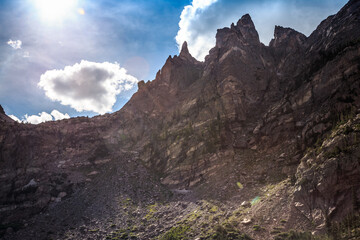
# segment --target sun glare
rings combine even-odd
[[[36,7],[38,11],[41,18],[45,21],[60,21],[62,20],[72,13],[76,13],[77,9],[76,8],[76,4],[77,0],[34,0],[35,7]]]

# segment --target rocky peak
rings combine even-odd
[[[260,44],[259,36],[256,30],[253,22],[249,14],[245,14],[237,23],[237,25],[231,24],[231,27],[229,28],[218,29],[216,37],[216,46],[219,48],[226,46],[228,47],[241,46],[255,45],[256,46]]]
[[[142,80],[137,83],[138,84],[138,88],[139,90],[145,87],[146,84],[145,84],[144,80]]]
[[[188,49],[188,46],[186,41],[184,41],[184,42],[181,49],[179,56],[180,59],[189,61],[194,64],[199,63],[190,53]]]
[[[237,23],[236,28],[239,30],[243,37],[249,41],[253,41],[257,43],[259,43],[259,37],[258,33],[255,28],[255,26],[249,14],[245,14]]]
[[[303,34],[298,32],[291,28],[285,28],[281,26],[275,26],[274,35],[274,39],[272,39],[269,45],[271,47],[277,47],[284,46],[294,48],[301,45],[305,42],[306,38],[307,37]]]
[[[190,52],[189,54],[188,46],[186,41],[184,41],[184,42],[181,49],[179,57],[185,57],[185,58],[189,56],[189,55],[191,56]]]

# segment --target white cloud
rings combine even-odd
[[[52,116],[49,113],[43,112],[37,115],[33,115],[29,116],[26,114],[23,121],[26,123],[37,124],[48,121],[52,121],[53,120]]]
[[[185,6],[181,14],[179,24],[179,30],[175,39],[180,50],[183,42],[187,40],[189,50],[192,55],[199,60],[203,60],[211,48],[215,46],[215,37],[217,29],[230,26],[232,22],[236,23],[244,14],[249,13],[259,33],[260,41],[267,45],[273,37],[274,27],[278,25],[286,27],[290,27],[307,35],[311,33],[323,19],[332,14],[335,14],[346,2],[346,0],[321,0],[311,3],[304,0],[279,0],[269,1],[265,0],[247,1],[219,0],[193,0],[191,5]]]
[[[14,115],[9,115],[9,117],[18,122],[21,122],[21,120]]]
[[[51,114],[44,112],[40,113],[37,115],[30,115],[30,116],[26,114],[23,116],[22,120],[13,115],[9,115],[9,117],[18,122],[21,122],[34,124],[38,124],[43,122],[66,119],[70,118],[70,116],[66,113],[64,114],[54,109],[51,113]]]
[[[71,66],[67,66],[62,70],[50,70],[41,75],[40,81],[37,85],[44,90],[47,97],[54,101],[60,101],[61,104],[70,106],[78,111],[91,111],[103,114],[112,111],[112,108],[116,101],[116,96],[122,92],[131,89],[136,85],[138,81],[135,77],[128,75],[126,70],[122,68],[116,63],[111,63],[107,62],[99,63],[82,60],[81,62]]]
[[[206,31],[206,29],[200,32],[198,31],[194,31],[194,25],[201,24],[198,20],[204,13],[207,8],[218,0],[193,0],[191,5],[185,6],[182,12],[180,17],[179,28],[180,28],[175,39],[178,45],[180,51],[182,45],[184,41],[188,41],[189,50],[193,55],[196,58],[202,61],[207,54],[210,48],[214,46],[214,40],[212,41],[209,39],[214,39],[213,31]]]
[[[67,119],[71,117],[66,113],[64,114],[60,112],[57,110],[53,110],[51,113],[52,116],[54,117],[55,121],[58,120]]]
[[[16,49],[21,49],[22,43],[22,41],[20,40],[14,40],[14,41],[10,39],[7,43],[9,45],[13,48]]]

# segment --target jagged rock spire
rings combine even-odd
[[[249,14],[245,14],[239,20],[236,25],[232,24],[230,28],[218,29],[216,37],[216,45],[219,49],[225,46],[229,46],[228,47],[237,45],[240,41],[244,45],[259,45],[260,43],[258,32],[256,31],[255,26]]]
[[[236,27],[241,33],[245,39],[252,41],[259,42],[259,37],[258,33],[255,28],[255,26],[249,14],[246,14],[242,16],[237,23]]]
[[[190,60],[194,59],[193,58],[190,53],[188,49],[188,45],[186,41],[184,41],[184,42],[181,49],[179,56],[181,58],[185,58]]]
[[[179,56],[180,58],[185,59],[193,63],[198,63],[198,62],[190,53],[188,49],[188,45],[186,41],[184,41],[184,42],[181,49]]]
[[[182,56],[186,56],[190,55],[188,48],[187,42],[185,40],[184,42],[181,49],[179,57],[180,55],[180,57]]]

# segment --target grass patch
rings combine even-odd
[[[260,231],[261,230],[261,226],[257,225],[254,225],[253,228],[254,231]]]
[[[219,210],[217,206],[213,205],[215,206],[212,206],[209,210],[210,213],[215,213]]]
[[[287,220],[283,219],[282,220],[281,218],[280,223],[283,224],[287,223]]]
[[[187,235],[190,229],[190,227],[185,225],[181,225],[172,228],[162,236],[161,235],[160,240],[183,240],[190,239]]]
[[[118,230],[111,232],[112,233],[108,235],[107,234],[106,239],[116,240],[127,239],[138,239],[138,238],[135,233],[134,233],[129,229],[119,229]]]
[[[152,205],[150,205],[147,207],[148,211],[147,215],[145,217],[146,220],[149,220],[153,218],[155,213],[157,212],[158,205],[156,203]]]
[[[207,236],[203,239],[220,240],[230,240],[234,239],[241,240],[252,240],[252,238],[245,234],[238,231],[231,226],[227,225],[225,226],[219,225],[215,227],[213,235]]]

